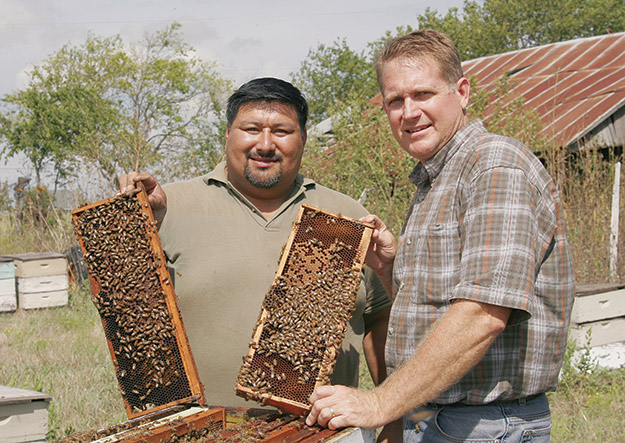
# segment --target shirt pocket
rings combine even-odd
[[[402,243],[403,283],[407,282],[409,287],[403,287],[412,293],[411,298],[412,303],[424,304],[434,307],[446,306],[449,302],[454,288],[459,280],[462,253],[461,236],[461,226],[457,221],[448,223],[432,224],[408,232]]]

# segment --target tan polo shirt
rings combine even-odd
[[[319,185],[301,175],[297,177],[293,193],[269,221],[226,180],[225,163],[220,163],[214,170],[205,176],[164,186],[168,201],[168,209],[159,234],[172,271],[180,308],[201,381],[204,385],[207,402],[212,405],[257,407],[234,394],[234,387],[243,356],[248,352],[250,340],[266,293],[273,282],[282,248],[286,243],[301,204],[305,203],[329,211],[357,218],[367,214],[367,210],[350,197]],[[359,354],[362,349],[365,316],[374,314],[390,303],[382,286],[371,271],[367,270],[359,292],[355,310],[332,378],[332,383],[357,386]]]

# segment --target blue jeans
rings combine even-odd
[[[474,406],[458,404],[444,405],[428,404],[412,411],[405,416],[403,430],[404,442],[410,443],[491,442],[550,442],[551,419],[548,400],[545,394],[541,394],[527,399],[505,402],[495,402],[486,405]]]

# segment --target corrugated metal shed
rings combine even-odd
[[[504,75],[513,79],[511,94],[524,96],[526,106],[536,111],[541,118],[545,134],[552,142],[575,149],[587,143],[603,146],[623,146],[625,142],[625,121],[623,117],[625,106],[625,32],[561,42],[467,61],[462,64],[466,76],[474,76],[482,87],[491,88],[496,81]]]
[[[469,60],[462,64],[465,75],[474,76],[481,87],[491,89],[502,76],[507,75],[511,80],[511,96],[522,96],[525,101],[525,106],[537,112],[544,126],[544,133],[551,142],[576,150],[582,146],[622,147],[625,143],[625,33],[614,33],[605,35],[578,39]],[[381,98],[378,94],[370,103],[381,105]]]

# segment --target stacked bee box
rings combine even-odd
[[[68,300],[68,287],[67,260],[64,254],[48,252],[37,253],[36,252],[4,256],[14,261],[15,267],[15,276],[17,280],[17,286],[18,306],[23,309],[32,309],[62,306],[66,305]]]
[[[578,347],[588,346],[595,347],[621,342],[625,342],[625,287],[621,285],[578,285],[571,320],[571,337],[576,343]],[[590,334],[590,339],[587,344],[587,334]]]
[[[14,263],[12,259],[4,257],[0,257],[0,312],[8,312],[15,311],[17,307],[17,302],[15,284],[15,276]]]
[[[51,400],[51,396],[47,394],[10,387],[4,386],[0,386],[0,440],[4,443],[23,443],[30,442],[45,443],[48,430],[48,408]]]

